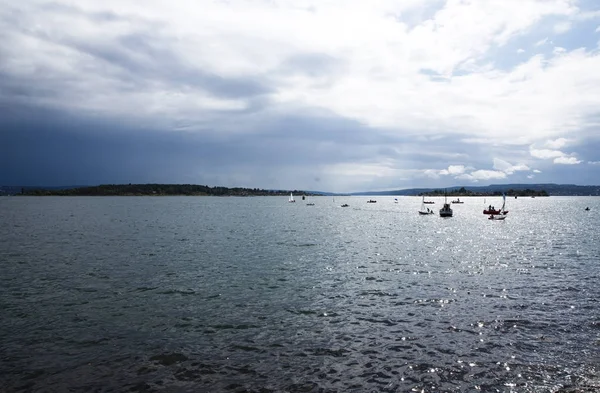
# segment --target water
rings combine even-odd
[[[287,197],[244,198],[178,197],[6,197],[0,199],[0,383],[5,391],[284,392],[513,392],[600,391],[600,230],[600,199],[579,197],[522,198],[507,200],[508,219],[490,222],[483,214],[484,198],[465,198],[465,205],[453,205],[454,217],[418,216],[419,197],[379,198],[377,204],[366,204],[368,198],[314,197],[315,206],[287,203]],[[501,205],[500,198],[487,198],[486,204]],[[441,197],[433,207],[441,208]]]

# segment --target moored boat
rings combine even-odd
[[[446,194],[443,207],[439,210],[440,217],[452,217],[453,215],[453,211],[451,208],[449,203],[447,203]]]

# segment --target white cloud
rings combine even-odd
[[[542,159],[546,159],[558,157],[561,157],[565,155],[562,151],[546,149],[530,149],[530,153],[533,157]]]
[[[534,177],[534,175],[528,175],[527,178],[529,179],[533,179]]]
[[[561,156],[562,157],[558,157],[553,160],[554,163],[557,164],[573,165],[581,163],[581,161],[576,159],[577,158],[573,157]]]
[[[600,165],[600,161],[588,161],[588,164],[595,165]]]
[[[547,43],[548,42],[548,38],[547,37],[545,38],[540,40],[535,43],[534,46],[538,47],[543,45]]]
[[[570,21],[564,21],[556,24],[555,24],[553,29],[556,34],[561,34],[565,33],[571,29],[572,25]]]
[[[448,168],[439,172],[440,175],[457,175],[461,174],[465,172],[465,166],[463,165],[450,165]]]
[[[548,140],[542,144],[544,147],[548,147],[548,149],[537,149],[530,145],[530,156],[541,159],[553,159],[553,163],[557,164],[570,165],[574,165],[583,162],[574,157],[572,153],[570,155],[560,150],[556,150],[556,149],[564,147],[573,141],[565,138],[559,138],[554,140]]]
[[[451,165],[446,169],[439,170],[433,169],[427,169],[422,171],[423,175],[430,178],[434,179],[438,179],[442,176],[447,176],[449,175],[455,177],[458,175],[463,174],[467,169],[471,169],[473,168],[468,168],[463,165]]]
[[[423,171],[423,175],[430,178],[435,179],[439,179],[440,177],[440,170],[430,169],[428,169]]]
[[[566,49],[562,47],[554,47],[552,52],[554,55],[558,55],[562,54],[566,52]]]
[[[600,18],[600,10],[597,10],[593,11],[582,11],[573,15],[574,19],[581,20],[588,20]]]
[[[596,33],[600,32],[600,26],[598,26],[595,30]]]
[[[506,161],[494,157],[493,162],[493,169],[503,172],[510,175],[517,171],[528,171],[531,169],[527,165],[523,164],[513,165]]]
[[[517,48],[517,53],[519,53],[520,54],[525,52],[525,50],[521,48],[519,48],[518,50]]]
[[[458,179],[462,179],[474,181],[484,180],[501,179],[506,178],[506,173],[501,171],[483,170],[477,170],[468,174],[464,174],[457,176]]]
[[[564,147],[569,144],[571,140],[564,138],[560,138],[553,140],[549,140],[544,143],[544,147],[548,148],[549,149],[560,149]]]
[[[533,172],[536,173],[541,173],[543,172],[537,169],[534,169]]]

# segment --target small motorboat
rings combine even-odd
[[[489,209],[485,209],[483,210],[483,214],[492,215],[508,214],[508,211],[502,210],[497,210],[493,208]]]
[[[341,207],[349,207],[349,205],[347,204],[342,204]]]
[[[507,195],[503,194],[503,203],[501,208],[497,210],[491,205],[488,206],[488,208],[483,210],[483,214],[492,215],[506,215],[508,212],[508,210],[505,210],[506,202],[506,196]]]

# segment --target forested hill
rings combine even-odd
[[[83,186],[40,187],[22,186],[0,186],[0,195],[47,195],[96,196],[159,195],[199,195],[222,196],[260,196],[289,195],[290,191],[297,195],[338,195],[340,194],[317,191],[285,190],[269,190],[254,188],[245,188],[212,187],[204,185],[180,184],[110,184],[112,185]],[[403,189],[391,191],[374,191],[350,193],[345,195],[362,195],[366,196],[387,195],[443,195],[444,191],[449,196],[474,196],[497,195],[504,193],[510,196],[600,196],[600,186],[587,186],[560,184],[499,184],[484,186],[464,186],[448,187],[444,189],[436,188],[423,188]]]
[[[504,194],[508,196],[543,197],[549,196],[546,190],[534,190],[529,188],[523,189],[515,189],[487,191],[476,191],[468,190],[463,187],[459,189],[441,190],[440,189],[422,193],[419,195],[432,196],[500,196]]]
[[[264,196],[289,195],[290,191],[277,190],[267,190],[255,188],[243,188],[213,187],[202,185],[180,184],[128,184],[126,185],[104,185],[66,189],[36,189],[24,188],[22,191],[22,195],[46,196],[142,196],[146,195],[151,196],[183,195],[196,196]],[[301,191],[291,191],[299,195],[304,193]]]
[[[500,184],[484,186],[457,186],[445,188],[447,195],[458,196],[473,196],[500,195],[505,192],[508,195],[539,196],[543,195],[556,196],[600,196],[600,186],[596,185],[585,186],[564,184],[556,184],[549,183],[545,184]],[[430,195],[439,194],[443,195],[445,189],[433,188],[413,188],[390,191],[355,193],[352,195]]]

